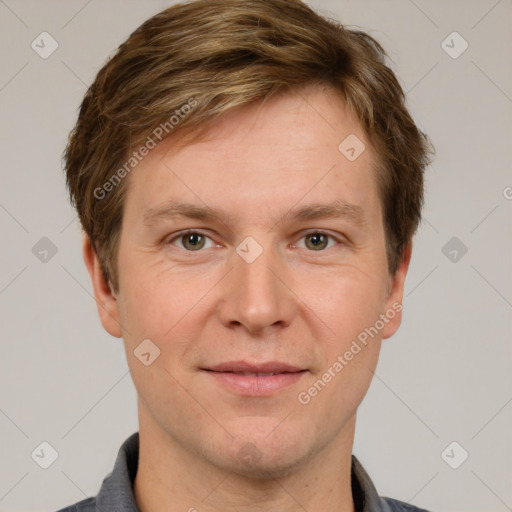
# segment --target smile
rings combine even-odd
[[[303,377],[307,370],[281,362],[272,362],[256,364],[248,363],[244,361],[223,363],[209,368],[202,369],[206,374],[214,379],[218,384],[232,392],[244,396],[271,396],[277,392],[293,384]]]

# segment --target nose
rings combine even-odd
[[[221,297],[217,311],[220,320],[226,327],[246,329],[250,334],[271,334],[273,330],[289,326],[297,309],[297,302],[292,290],[285,263],[281,261],[279,257],[271,247],[265,247],[259,256],[253,261],[243,258],[237,253],[233,253],[233,268],[222,282]]]

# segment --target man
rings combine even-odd
[[[381,340],[394,335],[400,324],[404,283],[423,198],[423,172],[431,153],[427,137],[418,130],[405,108],[402,89],[384,61],[384,50],[370,36],[325,19],[297,0],[201,0],[173,6],[148,20],[132,34],[100,72],[87,93],[65,154],[68,187],[84,228],[83,251],[104,329],[124,341],[127,360],[138,395],[139,430],[122,445],[112,474],[104,480],[99,495],[62,510],[167,512],[182,511],[419,511],[415,506],[380,496],[352,451],[357,409],[367,391],[378,360]]]

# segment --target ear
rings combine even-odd
[[[412,252],[412,241],[410,241],[404,250],[403,257],[397,270],[390,280],[389,292],[385,302],[385,314],[387,321],[382,331],[382,339],[388,338],[395,334],[401,324],[402,314],[402,302],[406,275],[408,270]]]
[[[120,323],[120,318],[117,298],[111,285],[105,277],[95,250],[91,243],[88,235],[84,232],[83,237],[83,255],[84,261],[90,275],[93,287],[99,315],[103,326],[106,331],[113,336],[119,338],[123,335]]]

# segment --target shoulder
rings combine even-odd
[[[91,497],[83,500],[72,505],[66,507],[57,511],[58,512],[96,512],[96,497]]]
[[[407,503],[397,500],[390,498],[384,497],[380,499],[382,499],[387,505],[390,512],[430,512],[425,509],[417,507]]]

